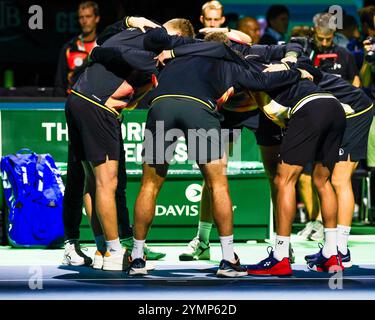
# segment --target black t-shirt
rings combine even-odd
[[[351,83],[354,79],[354,77],[360,75],[354,59],[353,55],[346,49],[342,47],[334,45],[330,51],[324,52],[320,52],[314,51],[310,56],[316,66],[316,59],[318,54],[336,53],[338,57],[336,58],[331,58],[320,60],[319,69],[322,71],[338,76],[347,81]]]

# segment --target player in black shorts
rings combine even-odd
[[[313,82],[305,80],[289,86],[285,86],[275,90],[269,88],[265,91],[273,100],[263,109],[283,108],[288,112],[291,118],[281,146],[279,161],[276,177],[274,182],[277,191],[276,212],[277,219],[276,223],[277,229],[276,245],[274,251],[270,252],[269,257],[256,265],[249,266],[248,274],[277,275],[288,275],[292,274],[289,257],[289,251],[291,227],[295,214],[295,184],[306,163],[315,161],[314,182],[318,190],[319,195],[325,205],[322,209],[326,234],[330,233],[318,258],[309,264],[310,269],[318,271],[327,271],[332,267],[343,268],[337,251],[335,235],[337,206],[335,193],[329,179],[338,158],[338,151],[345,126],[345,114],[339,102],[329,93],[316,86]],[[261,73],[269,68],[261,64],[253,64],[256,57],[250,56],[246,59],[254,71]],[[319,78],[321,73],[308,64],[299,64],[307,68]],[[207,55],[209,51],[207,45],[205,49],[196,55]],[[181,47],[173,50],[175,55]],[[289,64],[282,65],[289,69]],[[323,119],[318,119],[320,114]]]
[[[129,63],[120,64],[116,62],[111,65],[104,66],[97,62],[91,63],[78,80],[74,86],[66,104],[66,115],[69,132],[71,156],[73,161],[82,161],[85,172],[85,200],[86,208],[97,243],[98,249],[94,257],[94,268],[106,270],[123,270],[123,250],[119,241],[116,214],[115,196],[118,183],[118,161],[123,161],[123,140],[121,136],[121,109],[127,106],[136,88],[133,76],[137,63],[143,71],[147,71],[143,66],[149,66],[148,61],[153,59],[151,55],[130,54]],[[149,74],[155,72],[155,68],[150,66]],[[135,18],[134,22],[140,20],[145,22],[144,18]],[[156,26],[150,21],[146,21],[149,26]],[[120,178],[119,184],[124,183]],[[135,59],[130,59],[134,55]],[[101,237],[101,242],[97,239]]]
[[[348,239],[350,232],[355,201],[351,181],[352,175],[358,164],[361,159],[366,159],[369,132],[374,113],[373,103],[361,89],[352,85],[343,79],[328,73],[323,73],[323,77],[318,85],[325,90],[332,92],[335,97],[344,105],[347,112],[346,117],[346,127],[339,152],[339,161],[336,165],[332,177],[332,183],[335,189],[338,200],[338,213],[337,242],[338,250],[345,268],[351,267],[352,264],[350,252],[348,248]],[[311,260],[315,256],[307,256],[305,260]]]
[[[337,244],[339,256],[342,260],[343,267],[348,268],[352,266],[351,256],[348,247],[348,239],[350,232],[354,207],[354,197],[351,182],[352,175],[357,166],[359,161],[366,158],[369,132],[374,112],[373,103],[361,89],[357,88],[341,78],[322,71],[322,78],[319,83],[319,87],[332,93],[341,103],[346,113],[346,126],[339,151],[339,159],[332,174],[332,183],[336,191],[338,205],[337,230]],[[309,262],[315,259],[318,255],[309,255],[304,258]],[[303,61],[310,61],[303,56],[298,60]]]
[[[168,167],[168,161],[173,151],[172,143],[176,141],[178,135],[171,135],[168,140],[164,134],[171,129],[180,134],[189,134],[186,136],[190,160],[197,161],[212,195],[212,204],[215,221],[219,231],[223,254],[223,258],[216,275],[230,277],[242,276],[248,273],[239,263],[238,257],[233,252],[232,210],[226,175],[226,163],[223,157],[223,144],[221,140],[219,117],[215,110],[217,102],[235,88],[245,88],[257,90],[263,90],[267,88],[277,88],[282,85],[292,84],[300,79],[300,72],[295,69],[285,73],[262,74],[249,71],[244,67],[238,64],[220,59],[187,56],[175,59],[168,63],[159,75],[157,87],[150,94],[148,100],[151,104],[146,127],[151,133],[145,133],[145,159],[141,189],[136,201],[134,222],[135,244],[132,254],[132,261],[129,274],[146,274],[142,252],[142,247],[154,215],[156,197],[165,179]],[[196,140],[197,136],[203,137],[194,148],[190,142]],[[207,146],[213,146],[213,152],[206,154]],[[165,125],[158,131],[157,124],[164,121]],[[160,159],[154,149],[163,151]],[[161,147],[157,145],[158,138],[165,144]],[[205,140],[205,130],[210,130],[210,134]]]

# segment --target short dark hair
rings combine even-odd
[[[271,5],[267,11],[266,16],[267,23],[268,25],[270,24],[270,20],[272,20],[278,16],[285,13],[289,16],[290,15],[289,11],[287,7],[283,5]]]
[[[96,2],[92,1],[84,1],[79,4],[78,10],[80,9],[93,8],[93,11],[95,16],[99,16],[99,6]]]
[[[370,6],[360,9],[359,12],[360,20],[362,25],[366,24],[369,28],[374,29],[374,20],[375,10],[375,6]]]

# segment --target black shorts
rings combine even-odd
[[[221,124],[222,128],[233,129],[239,129],[246,128],[254,132],[256,139],[258,145],[265,146],[272,146],[281,144],[282,137],[282,133],[281,128],[274,123],[269,119],[258,109],[251,111],[242,112],[238,112],[228,111],[223,109],[219,112],[225,117]],[[230,141],[235,140],[235,137],[231,136]]]
[[[349,155],[351,161],[356,162],[367,158],[367,148],[368,144],[369,132],[373,118],[374,114],[374,108],[372,108],[366,112],[362,114],[350,116],[347,118],[346,127],[343,138],[341,146],[339,152],[339,161],[347,161]]]
[[[220,115],[202,103],[189,98],[171,97],[163,97],[153,101],[147,118],[143,148],[143,162],[150,164],[158,164],[171,163],[179,137],[184,136],[186,140],[187,150],[189,160],[195,161],[199,164],[203,164],[223,158],[224,150],[221,142],[222,140],[220,122]]]
[[[69,143],[71,148],[73,161],[83,161],[100,162],[105,161],[108,156],[109,160],[120,160],[120,150],[119,145],[122,144],[121,125],[121,121],[117,119],[115,115],[108,111],[72,93],[69,96],[66,102],[65,111],[69,134]]]
[[[341,105],[335,98],[318,98],[307,103],[292,115],[281,145],[280,156],[280,160],[291,165],[298,165],[304,167],[307,163],[320,162],[332,171],[335,164],[338,160],[340,147],[346,123],[345,114]]]

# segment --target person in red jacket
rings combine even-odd
[[[78,16],[80,27],[82,32],[80,34],[69,41],[61,48],[55,80],[55,96],[65,96],[69,94],[71,86],[73,85],[78,76],[84,69],[86,65],[88,56],[93,48],[96,44],[97,32],[97,27],[100,21],[99,8],[98,4],[93,1],[85,1],[80,3],[78,9]]]

